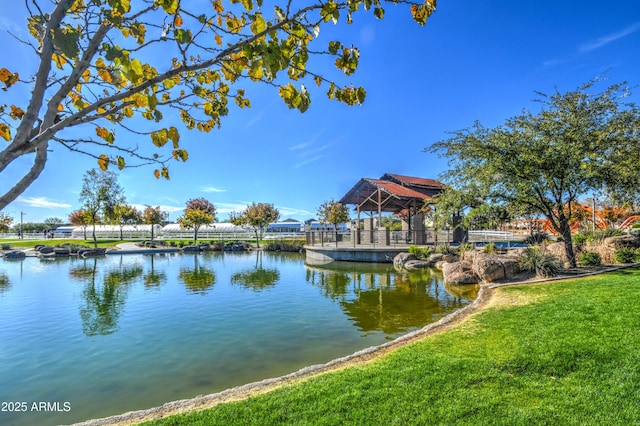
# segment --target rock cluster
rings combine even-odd
[[[511,250],[504,254],[489,254],[483,253],[478,250],[472,250],[464,254],[461,259],[455,255],[432,254],[428,260],[418,260],[414,255],[407,253],[400,253],[394,259],[394,266],[398,269],[410,270],[419,268],[434,267],[442,269],[445,282],[458,285],[469,284],[476,284],[480,282],[492,282],[509,279],[521,272],[517,262],[521,250]]]

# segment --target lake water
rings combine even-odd
[[[296,371],[305,366],[325,362],[392,339],[433,322],[471,302],[476,297],[476,287],[446,288],[438,271],[429,270],[406,274],[397,273],[391,265],[335,262],[322,267],[305,265],[303,256],[297,254],[252,252],[234,253],[139,255],[113,255],[101,258],[45,260],[30,258],[19,261],[0,260],[0,424],[26,425],[69,423],[153,407],[173,400],[189,398]]]

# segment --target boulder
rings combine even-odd
[[[26,257],[26,254],[22,251],[17,250],[13,250],[4,253],[4,258],[7,259],[22,259]]]
[[[428,268],[433,266],[433,264],[427,261],[415,260],[410,260],[406,262],[405,262],[403,266],[403,268],[408,270],[421,269]]]
[[[511,278],[519,273],[520,271],[517,258],[505,255],[495,255],[480,253],[475,258],[473,264],[473,272],[482,280],[486,282],[492,282]]]
[[[403,268],[405,264],[409,261],[412,261],[417,260],[417,257],[412,254],[405,252],[403,252],[398,254],[394,257],[393,262],[394,267],[401,268]]]
[[[569,262],[566,255],[564,242],[556,242],[546,246],[546,251],[552,254],[558,258],[563,264]],[[575,244],[573,248],[574,250],[574,254],[578,254],[577,253]]]
[[[444,260],[444,255],[440,253],[434,253],[429,256],[428,261],[433,263],[434,264],[436,263]]]
[[[42,246],[38,248],[37,251],[42,254],[47,254],[54,253],[54,248],[50,246]]]
[[[451,284],[459,285],[468,284],[476,284],[479,282],[479,278],[473,273],[471,262],[465,261],[461,261],[461,262],[445,263],[442,266],[443,273],[445,282]]]
[[[624,248],[640,248],[640,239],[639,239],[633,235],[625,235],[609,237],[604,239],[604,244],[608,247],[615,249]]]

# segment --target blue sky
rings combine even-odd
[[[323,28],[320,37],[336,38],[361,48],[360,69],[352,76],[338,81],[364,86],[368,92],[364,106],[350,107],[325,99],[326,88],[312,90],[312,105],[304,115],[286,107],[273,88],[261,85],[245,86],[253,107],[242,110],[232,108],[221,129],[206,133],[183,131],[181,145],[191,153],[187,163],[171,165],[171,181],[154,179],[151,168],[127,169],[118,174],[128,202],[138,206],[161,205],[175,221],[189,198],[205,197],[218,207],[218,221],[226,221],[229,211],[239,211],[252,202],[272,202],[281,212],[281,218],[309,219],[316,216],[318,205],[331,198],[339,199],[362,177],[379,177],[386,172],[437,179],[447,166],[446,161],[423,151],[425,147],[478,120],[487,126],[496,126],[525,109],[536,110],[535,92],[568,91],[608,70],[610,82],[628,81],[631,86],[640,85],[640,2],[631,0],[593,1],[465,1],[439,0],[437,11],[423,28],[413,23],[406,8],[388,6],[383,22],[366,15],[356,15],[354,25]],[[25,221],[36,222],[52,216],[66,219],[69,213],[81,206],[78,199],[83,173],[96,166],[95,160],[54,147],[48,165],[37,182],[4,210],[18,221],[22,211]],[[0,65],[12,69],[29,69],[35,56],[8,35],[6,29],[25,34],[25,17],[22,2],[10,2],[0,18],[0,39],[4,52]],[[24,162],[7,169],[0,179],[2,192],[23,173]],[[0,92],[1,103],[16,102],[16,97],[29,95],[27,88]],[[635,88],[631,99],[638,104],[640,88]]]

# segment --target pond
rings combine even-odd
[[[323,363],[384,342],[427,325],[470,303],[476,297],[476,287],[446,288],[439,271],[431,270],[399,274],[391,265],[334,262],[325,266],[309,266],[299,254],[257,252],[200,254],[113,255],[101,258],[45,260],[30,258],[19,261],[0,260],[0,410],[0,424],[32,425],[69,423],[157,406],[169,401],[217,392],[231,387],[289,373],[309,365]]]

